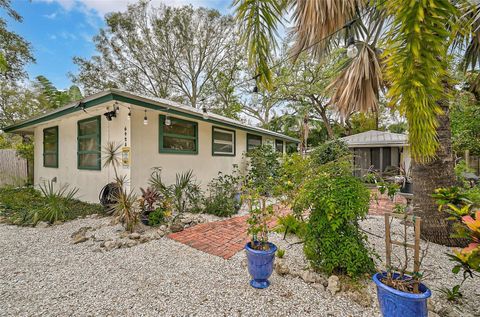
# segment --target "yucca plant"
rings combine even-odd
[[[120,223],[122,223],[126,230],[132,232],[137,224],[139,219],[140,213],[139,202],[137,197],[132,190],[127,193],[125,186],[128,181],[127,177],[124,175],[119,175],[117,169],[121,163],[120,150],[122,146],[113,142],[108,142],[103,151],[104,154],[103,159],[105,168],[112,167],[114,170],[116,189],[114,193],[113,202],[109,207],[109,210]]]
[[[122,189],[120,193],[117,197],[117,201],[112,207],[113,211],[113,215],[117,218],[120,223],[122,223],[127,231],[132,232],[134,231],[135,227],[138,223],[140,212],[139,213],[138,199],[132,190],[128,194],[127,191]]]

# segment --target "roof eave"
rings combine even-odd
[[[100,92],[89,96],[78,101],[73,102],[51,112],[47,113],[31,118],[10,126],[3,128],[3,132],[14,133],[19,133],[24,128],[32,126],[78,111],[82,110],[82,104],[86,109],[112,100],[123,101],[141,106],[174,114],[192,117],[197,120],[219,123],[231,127],[243,129],[253,133],[262,134],[292,142],[300,143],[300,140],[275,132],[250,126],[216,117],[212,118],[204,119],[202,114],[186,109],[181,105],[169,100],[159,99],[160,101],[153,100],[146,97],[139,96],[129,92],[117,89],[112,89]]]

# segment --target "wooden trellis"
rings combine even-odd
[[[418,274],[420,270],[420,234],[421,218],[419,217],[405,214],[391,213],[385,213],[385,232],[386,254],[386,265],[387,269],[392,268],[391,258],[392,254],[392,245],[396,245],[404,247],[414,249],[414,257],[413,274]],[[401,219],[406,222],[404,224],[406,227],[406,223],[408,221],[414,224],[414,244],[408,243],[406,242],[407,238],[405,236],[405,241],[400,241],[392,240],[391,233],[390,218],[396,218]],[[418,283],[415,283],[414,286],[415,291],[418,292]]]

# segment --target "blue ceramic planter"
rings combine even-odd
[[[277,248],[273,243],[269,243],[270,249],[266,251],[260,250],[256,250],[251,248],[251,244],[250,242],[246,244],[245,248],[247,256],[249,273],[252,278],[250,285],[255,288],[263,289],[268,287],[271,283],[267,280],[271,275],[273,271],[273,267],[274,263],[275,255]]]
[[[377,295],[381,312],[384,317],[403,317],[407,316],[424,317],[428,317],[427,299],[431,296],[431,291],[424,284],[420,284],[419,289],[421,293],[419,294],[413,294],[400,291],[386,285],[381,282],[381,278],[387,274],[385,273],[377,273],[372,278],[377,287]],[[395,273],[394,278],[398,277],[399,273]]]

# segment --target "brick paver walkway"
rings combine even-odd
[[[249,238],[246,233],[247,227],[246,221],[249,216],[240,216],[225,220],[201,224],[188,228],[180,232],[169,234],[169,238],[207,253],[228,259],[243,249]],[[385,212],[391,211],[396,203],[405,203],[405,199],[398,195],[395,202],[393,202],[385,196],[378,195],[378,203],[373,199],[370,205],[369,214],[377,215],[381,215]],[[286,214],[286,210],[282,210],[280,214]],[[272,227],[275,222],[270,223]]]
[[[249,216],[233,217],[226,220],[201,224],[188,228],[180,232],[168,235],[169,238],[190,246],[201,251],[228,259],[244,248],[245,245],[248,240],[246,232],[247,228],[246,220]]]

